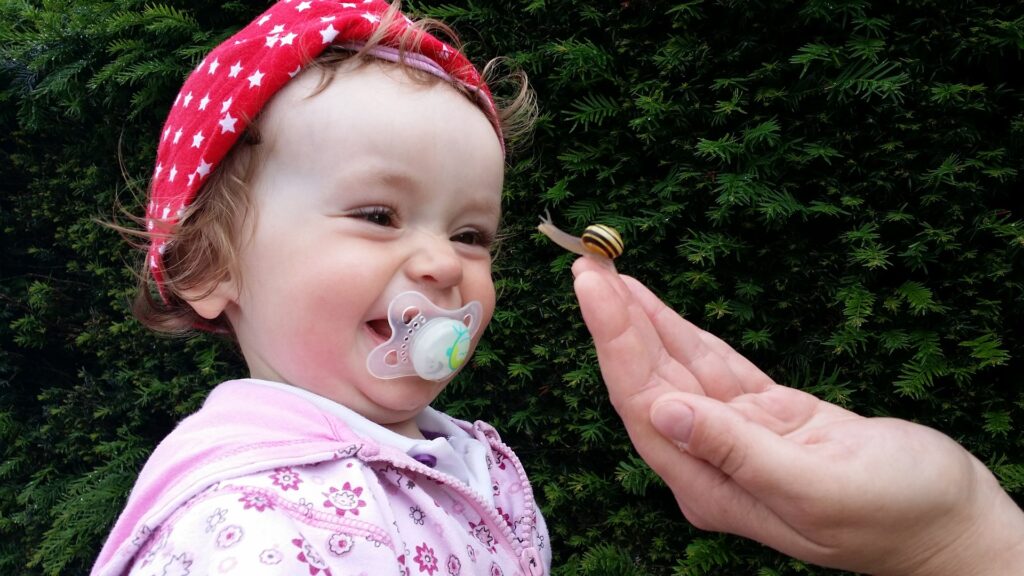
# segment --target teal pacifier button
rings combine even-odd
[[[441,380],[451,375],[464,364],[469,352],[471,340],[469,328],[461,322],[448,318],[436,318],[426,323],[415,336],[411,346],[411,359],[415,372],[422,378],[430,380]]]

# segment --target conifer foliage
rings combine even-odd
[[[736,538],[699,532],[683,521],[669,492],[634,453],[603,391],[597,363],[571,291],[570,258],[533,231],[539,214],[548,208],[562,226],[577,232],[593,221],[616,226],[628,243],[619,270],[640,278],[673,307],[732,344],[779,380],[860,412],[912,419],[952,435],[991,467],[1018,502],[1024,495],[1024,219],[1019,191],[1024,180],[1024,6],[1010,2],[822,0],[686,1],[454,0],[448,3],[409,1],[406,8],[453,23],[476,62],[504,53],[529,72],[543,112],[530,145],[511,158],[506,190],[506,238],[495,255],[500,308],[471,365],[438,402],[457,417],[490,419],[524,458],[551,528],[557,575],[613,574],[830,574]],[[210,336],[173,340],[147,335],[127,313],[136,255],[95,219],[110,220],[117,201],[131,206],[151,171],[158,130],[179,85],[201,56],[266,7],[259,1],[2,0],[0,9],[0,372],[0,574],[85,574],[151,448],[221,380],[245,373],[231,346]]]

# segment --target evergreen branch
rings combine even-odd
[[[573,130],[581,123],[586,130],[592,124],[601,125],[606,120],[615,116],[622,109],[622,105],[611,98],[600,94],[588,94],[570,104],[571,110],[566,112],[566,116],[573,121]]]
[[[899,69],[899,63],[886,60],[877,62],[865,61],[855,66],[846,68],[831,84],[831,94],[843,99],[846,93],[851,93],[866,100],[876,96],[896,102],[902,102],[903,96],[902,88],[910,82],[910,76],[905,72],[894,72]]]

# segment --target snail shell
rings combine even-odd
[[[599,224],[594,224],[587,227],[583,233],[580,239],[585,250],[594,253],[600,254],[610,259],[615,259],[623,253],[624,249],[624,244],[620,235],[615,229],[605,225]]]
[[[550,239],[563,248],[577,254],[598,256],[611,260],[621,255],[624,250],[624,244],[620,235],[614,228],[600,224],[594,224],[587,227],[581,237],[574,236],[563,231],[553,224],[548,212],[541,219],[541,223],[537,228]]]

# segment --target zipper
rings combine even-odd
[[[543,563],[538,550],[533,545],[538,515],[532,489],[520,460],[511,448],[504,443],[490,436],[486,430],[482,430],[479,425],[474,425],[475,429],[479,430],[487,437],[492,449],[501,451],[507,459],[511,461],[519,478],[520,485],[523,489],[524,501],[524,507],[529,511],[527,516],[531,523],[526,530],[528,546],[523,547],[520,552],[519,560],[521,569],[530,576],[543,576]],[[496,435],[497,431],[490,427],[491,432]]]

